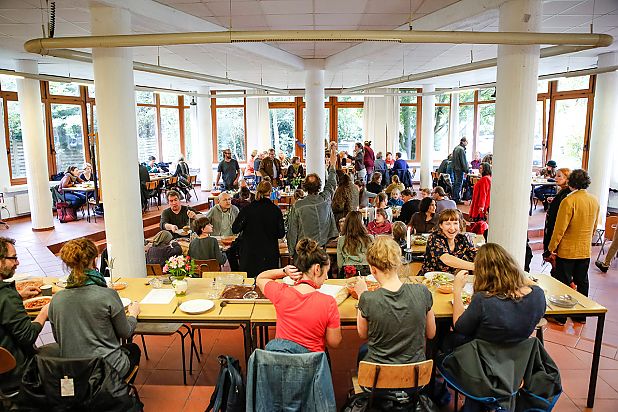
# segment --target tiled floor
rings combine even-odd
[[[150,360],[143,356],[137,380],[139,391],[147,410],[178,411],[203,411],[207,406],[215,384],[219,368],[216,357],[221,354],[227,354],[243,360],[241,330],[202,330],[204,344],[202,362],[196,366],[187,386],[183,385],[179,341],[176,337],[146,337]],[[545,332],[546,347],[560,368],[564,390],[555,410],[561,412],[590,410],[585,407],[596,322],[593,318],[586,325],[574,324],[570,321],[563,327],[550,323]],[[618,309],[618,265],[615,261],[609,273],[600,273],[592,263],[589,273],[591,297],[608,308],[594,411],[618,411]],[[83,221],[64,224],[56,223],[56,229],[51,232],[36,233],[31,231],[28,218],[15,221],[10,221],[11,228],[0,235],[17,238],[17,249],[21,264],[17,272],[51,276],[57,276],[63,273],[61,262],[45,247],[50,244],[89,234],[104,229],[102,219],[96,224]],[[345,328],[342,347],[331,352],[333,378],[338,404],[342,405],[350,385],[351,371],[355,368],[358,347],[361,343],[354,328]],[[543,227],[544,215],[541,209],[537,209],[529,220],[529,228]],[[532,263],[532,273],[549,272],[548,266],[543,266],[539,251],[535,253]],[[53,342],[53,337],[48,324],[40,336],[39,344]],[[599,248],[593,247],[593,262]],[[243,371],[245,366],[241,360]]]

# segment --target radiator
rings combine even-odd
[[[14,197],[15,201],[15,211],[17,215],[21,214],[30,213],[30,211],[29,198],[27,192],[26,194],[19,194]]]

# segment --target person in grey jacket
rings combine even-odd
[[[233,235],[232,229],[232,225],[239,213],[239,209],[231,203],[232,196],[228,192],[223,192],[218,196],[219,203],[213,208],[208,211],[206,215],[209,219],[213,227],[212,236],[229,236]]]
[[[458,204],[463,204],[461,201],[461,192],[463,183],[464,175],[469,169],[466,154],[467,139],[464,136],[460,141],[459,145],[454,148],[452,155],[452,163],[451,163],[454,176],[453,195],[453,200]]]
[[[297,201],[290,209],[288,216],[288,225],[287,242],[290,255],[294,257],[296,244],[300,239],[309,238],[316,240],[321,246],[325,246],[329,239],[337,237],[338,232],[334,214],[331,207],[332,199],[336,186],[336,174],[335,170],[337,159],[335,147],[331,147],[327,179],[322,192],[319,192],[321,187],[321,179],[316,173],[308,174],[303,183],[304,190],[308,193],[305,198]]]

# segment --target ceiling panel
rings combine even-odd
[[[315,14],[315,24],[318,25],[349,26],[358,26],[363,16],[362,14],[356,14],[350,13],[348,14]]]
[[[339,0],[335,1],[331,0],[313,0],[315,5],[315,13],[339,13],[343,14],[364,12],[368,0]]]
[[[311,1],[303,0],[261,0],[259,3],[264,13],[269,15],[290,14],[298,14],[313,13],[313,5]]]

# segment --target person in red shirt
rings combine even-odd
[[[490,195],[492,176],[491,164],[487,163],[481,163],[479,172],[481,173],[481,179],[474,185],[472,201],[469,212],[470,218],[475,221],[480,220],[487,220],[488,211],[490,206]]]
[[[373,235],[389,234],[392,233],[392,223],[388,220],[388,216],[385,210],[381,208],[376,210],[375,220],[370,222],[367,227],[369,233]]]
[[[294,342],[306,348],[312,352],[324,352],[326,344],[332,348],[336,348],[340,345],[342,338],[340,326],[340,317],[337,304],[333,297],[319,292],[320,287],[327,280],[330,263],[329,257],[315,240],[306,238],[299,241],[296,246],[295,266],[289,265],[284,268],[264,271],[256,279],[256,284],[273,304],[277,313],[276,338]],[[293,286],[274,281],[289,276],[294,282]]]

